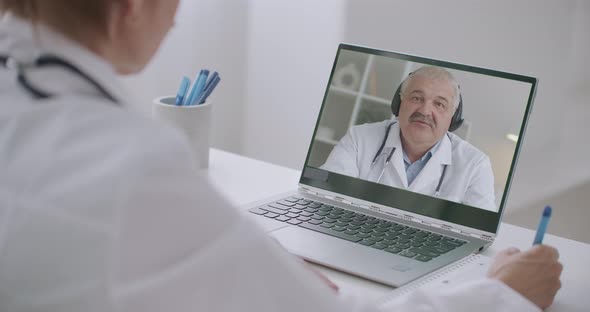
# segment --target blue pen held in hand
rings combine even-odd
[[[545,233],[552,213],[552,209],[550,206],[546,206],[544,210],[534,239],[533,245],[535,245],[542,244],[543,238]]]
[[[181,83],[176,96],[175,103],[178,106],[183,105],[186,94],[190,85],[190,80],[188,77],[184,76],[182,79]]]

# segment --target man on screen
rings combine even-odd
[[[458,84],[450,72],[442,68],[430,66],[426,66],[418,69],[406,78],[396,92],[392,101],[392,111],[397,119],[355,126],[351,128],[331,152],[322,169],[424,194],[430,195],[492,211],[497,211],[494,192],[494,179],[490,160],[485,154],[453,133],[463,123],[462,114],[462,99]]]

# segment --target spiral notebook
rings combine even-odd
[[[409,293],[417,289],[440,289],[477,279],[485,277],[488,268],[492,260],[492,258],[477,254],[473,254],[455,262],[450,264],[442,268],[394,290],[386,295],[378,299],[377,303],[379,307],[383,308],[387,306],[389,302],[399,297]]]

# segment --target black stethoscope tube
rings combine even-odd
[[[110,101],[118,104],[118,101],[99,83],[87,74],[74,65],[58,57],[50,55],[42,55],[33,62],[29,64],[20,64],[11,57],[4,55],[0,55],[0,65],[9,69],[15,68],[17,72],[17,80],[20,85],[36,99],[47,99],[52,97],[53,95],[33,86],[25,74],[26,69],[34,67],[41,68],[51,66],[57,66],[62,67],[79,76],[92,85],[106,98]]]
[[[383,150],[389,135],[390,129],[396,122],[392,122],[387,126],[384,138],[372,162],[374,164],[379,156]],[[383,169],[380,174],[376,182],[379,183],[396,149],[397,148],[393,147],[386,159]],[[441,187],[445,176],[448,165],[443,165],[443,171],[439,179],[435,192],[435,196],[439,196]]]

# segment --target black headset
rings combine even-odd
[[[462,107],[463,105],[462,96],[459,89],[459,103],[457,108],[452,118],[448,131],[452,132],[456,130],[463,124],[464,120],[462,117]],[[399,113],[401,102],[401,91],[402,83],[397,89],[392,100],[391,107],[392,113],[397,117]],[[411,72],[408,77],[412,75]]]

